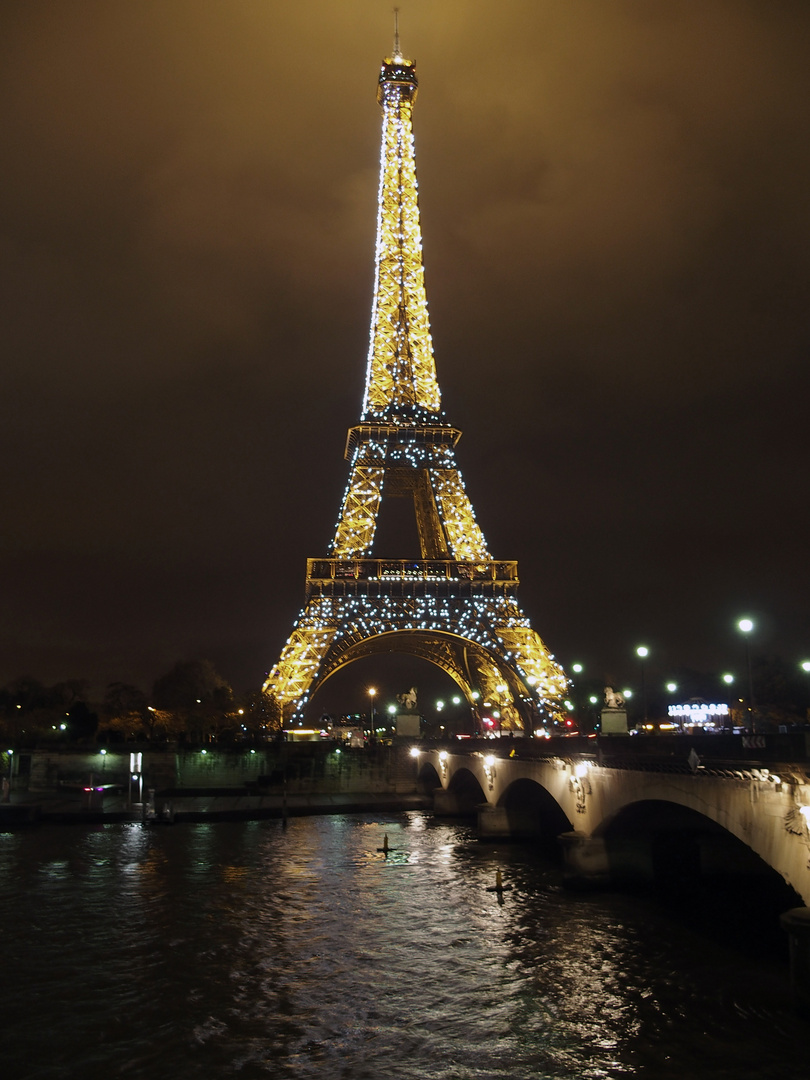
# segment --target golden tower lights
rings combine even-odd
[[[411,116],[418,88],[414,62],[402,57],[396,33],[394,54],[382,62],[376,95],[383,114],[377,226],[375,282],[364,398],[360,423],[349,430],[345,455],[350,465],[349,477],[328,558],[308,560],[305,606],[263,688],[280,706],[286,719],[302,717],[311,694],[339,669],[361,657],[394,650],[426,658],[451,675],[481,716],[481,706],[499,714],[499,727],[505,731],[556,714],[567,689],[567,679],[517,604],[517,563],[492,560],[454,458],[460,431],[450,425],[442,412],[428,316]],[[421,551],[419,562],[374,558],[373,546],[379,510],[384,497],[412,497]]]

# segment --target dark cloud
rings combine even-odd
[[[391,45],[391,10],[382,0],[277,4],[236,0],[9,2],[0,10],[0,306],[4,342],[0,381],[2,480],[0,683],[20,674],[150,682],[178,658],[207,654],[239,687],[257,683],[273,663],[303,599],[305,558],[326,552],[345,482],[344,433],[360,413],[371,299],[379,134],[375,87],[378,62]],[[810,12],[799,3],[692,3],[414,0],[401,9],[402,46],[417,59],[421,86],[415,121],[429,299],[439,376],[449,417],[464,430],[460,463],[491,549],[521,562],[522,600],[535,625],[561,659],[632,673],[631,648],[642,635],[666,661],[710,668],[738,656],[731,620],[744,609],[762,620],[762,646],[793,658],[808,652],[808,362]]]

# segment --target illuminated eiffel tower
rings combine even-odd
[[[557,713],[568,681],[519,607],[517,562],[493,560],[463,484],[453,451],[462,433],[447,422],[441,408],[427,309],[411,117],[417,93],[415,63],[402,57],[396,32],[393,55],[382,62],[377,95],[383,115],[376,253],[376,275],[364,400],[360,423],[349,430],[345,455],[350,464],[349,478],[329,556],[307,560],[306,604],[263,688],[281,709],[285,721],[301,722],[311,696],[336,672],[360,658],[392,652],[422,657],[447,672],[465,695],[480,723],[497,716],[501,729],[527,728]],[[374,558],[373,549],[380,503],[391,496],[412,498],[421,552],[420,560]]]

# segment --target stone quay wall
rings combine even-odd
[[[76,749],[40,749],[18,752],[12,781],[12,791],[40,795],[90,786],[126,789],[134,773],[142,790],[153,789],[158,793],[172,792],[176,795],[223,791],[259,794],[357,793],[402,794],[416,791],[416,767],[406,747],[348,748],[329,743],[301,743],[232,750],[216,748],[170,750],[135,746]]]

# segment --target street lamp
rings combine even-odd
[[[641,685],[643,717],[645,724],[648,718],[647,701],[645,677],[645,661],[650,652],[646,646],[642,645],[637,647],[636,652],[640,660]]]
[[[374,700],[377,692],[375,687],[368,688],[368,692],[371,702],[371,732],[373,737],[375,729],[375,717]]]
[[[574,689],[575,711],[578,723],[582,723],[585,718],[581,715],[584,711],[581,707],[581,698],[580,689],[578,683],[574,683]],[[579,676],[584,670],[582,663],[574,663],[571,668],[572,672]]]
[[[749,640],[749,636],[754,627],[753,621],[749,618],[744,618],[739,620],[737,626],[744,637],[745,645],[746,663],[748,674],[749,693],[748,700],[749,725],[752,732],[755,732],[754,707],[753,682]]]
[[[10,796],[13,773],[13,760],[14,750],[10,747],[7,751],[8,761],[8,778],[3,778],[3,789],[2,802],[10,802]]]

